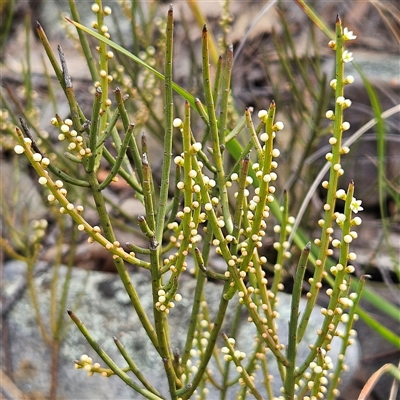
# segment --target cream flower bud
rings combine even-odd
[[[353,83],[355,79],[353,75],[348,75],[345,79],[343,83],[346,84],[351,84]]]
[[[197,143],[194,143],[191,147],[192,150],[197,153],[198,152],[202,149],[202,144],[199,142],[195,142]]]
[[[363,220],[359,217],[355,217],[355,218],[351,220],[352,225],[358,226],[361,225],[362,221]]]
[[[342,127],[343,131],[348,131],[346,130],[350,129],[350,123],[346,121],[342,123]]]
[[[333,120],[335,118],[334,113],[332,110],[328,110],[325,115],[327,119]]]
[[[275,158],[279,157],[280,153],[279,149],[274,148],[272,151],[272,156]]]
[[[280,131],[284,129],[284,126],[283,122],[279,121],[275,123],[273,127],[273,130],[276,131]]]
[[[268,112],[265,110],[260,110],[258,113],[258,118],[262,120],[266,118],[268,116]]]
[[[343,105],[343,104],[345,100],[346,99],[342,96],[340,96],[336,99],[336,103],[339,105]]]
[[[19,145],[16,145],[14,148],[15,153],[21,155],[19,154],[23,154],[25,150],[23,146]]]
[[[61,132],[65,133],[69,132],[69,126],[65,124],[63,124],[60,128]]]
[[[183,125],[183,123],[181,119],[179,118],[175,118],[173,121],[173,126],[176,128],[181,128]]]
[[[344,105],[344,108],[349,108],[351,106],[352,102],[350,99],[346,99],[343,105]]]
[[[340,189],[336,191],[336,197],[342,199],[342,200],[346,200],[346,192],[342,189]]]

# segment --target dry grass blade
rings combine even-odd
[[[381,377],[386,373],[391,373],[395,375],[397,370],[397,374],[400,374],[400,370],[396,366],[392,364],[385,364],[372,375],[368,380],[362,390],[357,400],[366,400]],[[389,400],[396,400],[396,394],[392,390]],[[397,383],[395,381],[394,385]],[[394,391],[397,392],[397,390]]]

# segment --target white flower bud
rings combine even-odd
[[[23,146],[19,145],[16,145],[14,148],[15,153],[21,155],[19,154],[23,154],[25,150]]]
[[[173,126],[176,128],[181,128],[183,125],[183,123],[181,119],[179,118],[175,118],[173,121]]]

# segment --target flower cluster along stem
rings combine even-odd
[[[274,279],[272,284],[271,291],[274,295],[273,299],[271,301],[272,304],[275,304],[279,286],[281,285],[281,282],[283,270],[284,257],[287,250],[285,244],[287,237],[288,233],[287,229],[288,225],[289,211],[289,204],[288,193],[285,189],[283,196],[283,204],[281,208],[282,212],[282,221],[280,226],[278,226],[280,230],[279,242],[276,242],[277,247],[277,258],[274,269]]]
[[[336,319],[336,323],[333,323],[335,317],[342,315],[343,309],[349,306],[349,302],[346,297],[349,289],[346,277],[350,271],[346,268],[349,257],[348,244],[345,239],[350,234],[351,218],[351,204],[353,200],[354,184],[351,182],[347,193],[344,214],[346,219],[342,230],[341,251],[339,262],[337,266],[330,268],[335,278],[334,287],[327,292],[330,297],[329,303],[327,309],[323,309],[324,321],[322,326],[318,333],[318,337],[315,342],[311,347],[311,350],[304,362],[298,368],[296,372],[297,376],[302,375],[316,356],[319,350],[323,346],[329,345],[336,331],[339,319]]]
[[[121,279],[135,309],[147,333],[157,348],[158,346],[154,330],[143,309],[136,291],[131,283],[130,278],[122,259],[134,265],[145,266],[146,264],[132,255],[124,251],[123,248],[116,244],[115,238],[113,232],[109,230],[105,231],[105,236],[101,235],[100,230],[93,227],[83,218],[78,208],[68,201],[67,197],[61,193],[59,186],[63,183],[54,182],[46,171],[47,164],[42,161],[35,161],[35,155],[40,153],[33,153],[31,146],[31,140],[24,137],[19,128],[16,128],[17,137],[22,149],[16,148],[16,151],[24,153],[39,176],[39,182],[47,186],[51,193],[61,206],[60,210],[62,213],[69,214],[76,223],[79,230],[84,231],[89,234],[90,238],[100,244],[109,251],[113,256],[116,267]],[[88,174],[88,182],[91,187],[95,201],[98,206],[99,212],[99,216],[105,215],[102,221],[103,227],[110,223],[108,219],[108,215],[105,210],[105,206],[104,201],[98,188],[99,185],[96,176]]]
[[[275,113],[275,104],[273,101],[265,118],[267,139],[265,142],[263,154],[259,162],[261,166],[262,174],[262,178],[259,182],[259,202],[258,202],[255,210],[250,232],[248,235],[246,253],[242,258],[240,265],[240,271],[247,272],[249,264],[257,245],[261,243],[259,237],[259,233],[261,229],[261,222],[269,209],[267,205],[269,193],[269,187],[272,157],[273,143],[273,138],[275,135],[273,128],[273,124]],[[236,289],[234,285],[225,295],[229,300],[234,294]]]
[[[356,333],[353,329],[354,322],[358,319],[357,309],[362,297],[363,292],[366,280],[369,276],[364,275],[360,279],[356,291],[348,296],[353,302],[348,314],[348,319],[346,322],[345,331],[342,337],[342,344],[338,360],[329,388],[327,395],[328,398],[338,394],[337,388],[339,385],[340,374],[341,374],[344,368],[345,354],[349,345],[351,345],[354,340],[350,338]]]
[[[99,113],[99,125],[97,134],[103,133],[106,129],[108,117],[108,108],[111,103],[109,99],[109,81],[110,83],[108,60],[107,47],[106,43],[100,41],[96,49],[99,54],[99,82],[95,84],[96,88],[101,88],[101,104],[102,108]],[[104,24],[104,18],[111,13],[111,9],[108,7],[103,7],[102,0],[96,0],[95,4],[92,5],[92,10],[96,15],[96,21],[93,25],[93,28],[97,29],[99,34],[109,39],[110,35],[108,30],[108,26]],[[103,143],[95,154],[94,169],[97,171],[99,167],[102,154],[102,150],[104,146]]]
[[[258,400],[262,400],[263,398],[257,389],[254,383],[247,372],[245,368],[244,369],[240,360],[236,355],[236,353],[233,346],[230,341],[228,337],[225,333],[222,333],[222,336],[229,351],[230,356],[234,362],[236,366],[237,371],[239,372],[245,384],[249,389],[250,393]]]
[[[307,305],[302,316],[298,331],[298,343],[302,340],[312,311],[314,308],[319,290],[321,286],[321,281],[325,273],[325,263],[330,253],[329,248],[331,234],[333,233],[333,217],[336,201],[336,194],[339,176],[343,173],[340,165],[340,161],[342,149],[341,147],[343,128],[343,104],[337,101],[338,98],[343,98],[344,90],[344,73],[343,46],[344,42],[343,37],[342,24],[338,15],[336,21],[336,40],[335,44],[336,58],[336,77],[334,127],[332,151],[328,158],[331,163],[326,204],[324,207],[325,210],[318,255],[314,275],[311,282],[311,287],[309,291]]]

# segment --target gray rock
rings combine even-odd
[[[82,321],[104,350],[121,366],[127,365],[117,350],[112,337],[116,335],[151,383],[156,386],[161,393],[168,398],[167,382],[164,377],[162,361],[156,353],[140,325],[137,315],[131,308],[129,299],[117,275],[94,271],[73,268],[67,307],[72,310]],[[9,346],[16,385],[22,392],[47,394],[50,383],[50,352],[40,334],[33,310],[29,294],[25,293],[14,305],[7,316],[10,341]],[[87,354],[104,366],[103,362],[91,348],[79,331],[69,320],[65,312],[64,317],[67,327],[60,351],[58,397],[64,399],[136,399],[141,397],[116,377],[104,378],[97,375],[89,377],[83,370],[74,369],[74,360],[79,359],[82,354]],[[182,349],[184,345],[196,280],[185,276],[179,290],[184,299],[170,312],[172,348]],[[48,270],[35,278],[35,284],[38,294],[41,315],[46,327],[50,327],[50,288],[54,275],[54,270]],[[146,310],[151,310],[150,279],[146,272],[134,271],[131,277]],[[236,349],[249,353],[253,346],[254,327],[243,319],[236,343]],[[290,296],[283,293],[280,297],[279,314],[279,330],[283,344],[287,335],[287,321],[290,311]],[[208,282],[206,286],[206,295],[211,315],[215,315],[223,285]],[[304,340],[305,345],[299,351],[299,361],[304,358],[307,351],[307,344],[314,341],[316,327],[320,324],[322,317],[318,308],[311,318],[310,328]],[[10,286],[17,270],[21,273],[21,263],[14,262],[5,264],[6,286]],[[350,371],[356,371],[359,355],[359,346],[350,346],[347,362]],[[67,272],[67,267],[59,267],[59,285],[63,283]],[[227,322],[223,328],[228,332],[234,306],[228,309]],[[279,377],[276,366],[271,359],[270,374]],[[332,353],[333,360],[340,347],[340,342],[336,341]],[[278,378],[272,383],[277,394],[281,385]],[[232,399],[236,398],[236,390],[230,390],[227,398]],[[208,399],[219,398],[217,392],[211,390]],[[256,379],[261,382],[262,378],[260,373]],[[61,285],[57,295],[61,296]],[[26,373],[27,367],[31,373]]]

